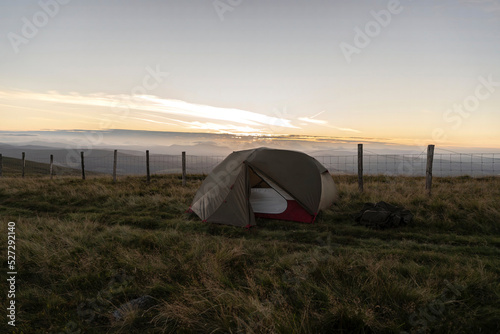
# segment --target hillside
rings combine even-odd
[[[25,166],[25,176],[28,177],[50,176],[50,164],[27,160],[26,159]],[[6,177],[18,177],[22,175],[22,161],[21,159],[6,157],[2,157],[3,167],[2,174]],[[53,164],[53,176],[81,176],[81,169],[72,168],[60,166]],[[91,171],[86,171],[86,175],[95,176],[101,175],[103,174]]]
[[[32,172],[32,176],[39,175],[48,175],[50,154],[54,159],[54,166],[57,166],[56,175],[75,175],[80,173],[80,150],[85,153],[85,170],[91,175],[113,174],[113,149],[94,149],[74,150],[61,148],[29,145],[23,146],[13,146],[0,143],[0,153],[5,158],[9,157],[19,159],[22,155],[22,151],[26,153],[27,167],[26,172]],[[136,151],[130,150],[118,150],[117,159],[117,175],[146,175],[146,151]],[[151,151],[150,158],[150,170],[151,174],[170,173],[181,173],[181,157],[180,153],[176,155],[158,154]],[[200,152],[204,146],[200,146],[197,151],[190,152],[186,158],[189,173],[198,174],[207,173],[226,156],[195,156],[192,152]],[[11,172],[21,174],[21,162],[11,160],[13,168]],[[173,150],[178,150],[178,147],[173,145]]]
[[[387,177],[366,177],[364,194],[357,193],[356,177],[333,177],[340,190],[340,202],[320,215],[316,224],[258,220],[258,226],[249,230],[203,223],[194,215],[185,213],[201,181],[202,177],[190,176],[187,187],[182,187],[179,175],[155,176],[148,185],[143,177],[122,177],[114,185],[109,178],[94,178],[85,181],[74,178],[2,178],[0,184],[0,214],[2,221],[1,249],[6,249],[6,222],[16,222],[16,243],[18,278],[16,333],[365,333],[430,332],[436,333],[498,333],[500,326],[500,178],[435,178],[432,199],[425,195],[423,178]],[[415,215],[412,225],[388,230],[373,230],[354,224],[352,217],[365,203],[382,200],[403,206]],[[120,305],[145,295],[153,297],[144,309],[136,305],[124,306],[117,318],[112,314]],[[5,278],[7,265],[4,251],[2,268]],[[6,301],[2,297],[1,306],[5,311]]]

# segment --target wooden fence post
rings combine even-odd
[[[147,180],[148,184],[150,181],[150,163],[149,154],[149,150],[146,150],[146,164]]]
[[[53,179],[53,155],[50,155],[50,168],[49,166],[50,179]]]
[[[0,155],[0,177],[2,176],[3,170],[3,158],[1,153]]]
[[[113,171],[113,182],[116,183],[116,179],[117,163],[117,150],[114,150],[114,154]]]
[[[84,153],[82,150],[81,155],[81,163],[82,175],[82,179],[85,180],[85,172],[84,157]]]
[[[435,145],[428,145],[427,151],[427,155],[426,176],[426,189],[429,196],[431,195],[432,179],[432,173],[433,161],[434,151]]]
[[[360,192],[363,192],[363,144],[358,144],[358,188]]]
[[[25,152],[22,152],[22,176],[24,179],[25,175]]]
[[[182,186],[186,186],[186,152],[183,151],[182,154]]]

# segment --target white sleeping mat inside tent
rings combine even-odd
[[[277,191],[272,188],[252,188],[250,196],[250,203],[254,212],[254,213],[258,213],[277,214],[284,212],[287,208],[287,200],[280,195]]]

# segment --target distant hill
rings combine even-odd
[[[80,167],[81,161],[80,152],[84,151],[85,163],[85,170],[97,174],[113,174],[113,149],[87,149],[77,150],[31,145],[19,146],[0,144],[0,153],[4,158],[4,174],[12,172],[16,175],[21,175],[21,158],[23,151],[26,155],[26,172],[35,175],[49,175],[50,154],[54,156],[54,170],[57,175],[81,175]],[[117,161],[117,175],[146,175],[146,151],[124,150],[118,150]],[[150,174],[181,173],[182,166],[181,153],[173,155],[150,153]],[[186,158],[187,172],[193,174],[208,174],[218,163],[224,159],[225,155],[209,156],[203,156],[193,155],[188,153]]]
[[[2,157],[2,175],[7,177],[12,176],[22,176],[22,159],[7,157]],[[25,176],[29,177],[36,176],[50,176],[50,164],[26,160],[25,163]],[[81,176],[81,169],[72,168],[60,166],[54,164],[53,169],[53,176]],[[101,173],[91,172],[93,171],[88,171],[88,176],[93,176],[102,175]]]

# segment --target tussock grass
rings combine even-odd
[[[84,181],[72,178],[0,178],[0,212],[3,222],[15,221],[18,259],[17,332],[32,333],[106,333],[381,333],[430,331],[440,333],[498,332],[500,328],[500,180],[496,178],[435,178],[432,198],[425,195],[423,178],[378,176],[365,178],[365,193],[359,194],[355,177],[334,177],[339,189],[340,199],[336,205],[321,214],[315,224],[259,220],[259,226],[250,230],[203,223],[194,215],[185,213],[203,178],[191,177],[184,188],[178,175],[154,176],[149,184],[141,177],[123,177],[115,184],[108,178],[94,178]],[[390,230],[372,230],[354,224],[352,217],[367,202],[382,201],[406,207],[416,216],[412,225]],[[123,319],[115,319],[112,314],[119,306],[143,295],[151,295],[156,303],[147,309],[125,308]],[[2,249],[6,249],[6,224],[2,224],[5,234],[0,240]],[[443,294],[452,297],[440,304]],[[449,293],[451,285],[457,294]]]

